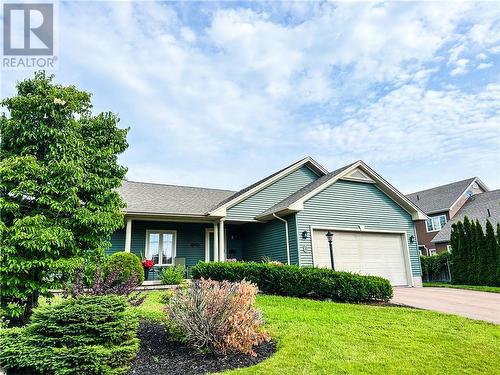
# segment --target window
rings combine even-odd
[[[446,223],[447,222],[446,215],[443,214],[438,216],[432,217],[429,218],[426,223],[427,231],[428,232],[438,231],[442,229]]]
[[[429,249],[429,255],[432,256],[436,254],[436,249]]]
[[[146,258],[151,259],[158,265],[172,265],[174,264],[176,240],[176,231],[164,231],[148,230],[146,234]]]
[[[447,251],[450,252],[451,252],[452,248],[451,249],[451,245],[447,245]]]

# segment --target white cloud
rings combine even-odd
[[[489,67],[493,67],[494,64],[492,63],[481,63],[477,65],[477,69],[481,70],[491,68]]]
[[[123,159],[130,167],[130,176],[137,179],[236,188],[307,154],[319,155],[331,167],[359,158],[387,165],[419,160],[421,150],[456,150],[455,155],[474,153],[479,145],[492,147],[478,135],[491,130],[492,88],[476,87],[476,95],[460,92],[460,80],[465,79],[471,66],[481,69],[500,43],[497,31],[499,11],[489,4],[458,3],[288,3],[258,4],[254,10],[238,5],[219,8],[210,5],[200,11],[206,21],[188,22],[167,3],[67,2],[61,6],[61,55],[59,76],[95,93],[97,108],[119,112],[124,124],[132,126],[129,149]],[[449,89],[426,89],[431,80]],[[278,19],[285,12],[293,19],[290,23]],[[454,76],[451,83],[444,70]]]

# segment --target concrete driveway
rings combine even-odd
[[[391,302],[412,307],[459,315],[466,317],[500,324],[500,294],[449,288],[442,288],[426,287],[414,288],[396,287],[394,290],[394,296]]]

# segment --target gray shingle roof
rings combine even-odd
[[[436,243],[443,242],[447,242],[450,240],[451,228],[452,224],[460,220],[463,220],[465,216],[474,220],[478,219],[482,226],[485,227],[487,218],[496,228],[496,224],[500,222],[500,189],[474,195],[468,199],[468,200],[460,209],[456,214],[438,233],[433,239],[432,242]]]
[[[214,206],[229,196],[233,195],[234,191],[184,186],[169,185],[150,183],[127,181],[123,181],[122,185],[118,190],[121,196],[127,205],[125,212],[130,213],[161,214],[186,215],[204,215]]]
[[[262,216],[270,215],[285,209],[290,205],[306,195],[327,181],[333,178],[337,175],[351,166],[357,162],[354,162],[350,164],[333,171],[319,178],[297,191],[260,214],[258,216]]]
[[[448,211],[453,204],[473,181],[477,177],[473,177],[468,179],[432,188],[406,195],[409,200],[420,208],[424,213],[428,214],[446,211]]]

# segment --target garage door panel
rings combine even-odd
[[[333,245],[334,249],[334,254],[335,270],[354,272],[369,275],[376,275],[389,279],[393,285],[407,285],[408,283],[404,258],[402,236],[398,234],[380,233],[352,232],[335,232]],[[325,237],[326,231],[316,230],[314,235],[315,241],[314,247],[315,265],[321,267],[326,267],[330,268],[330,262],[329,247]]]

